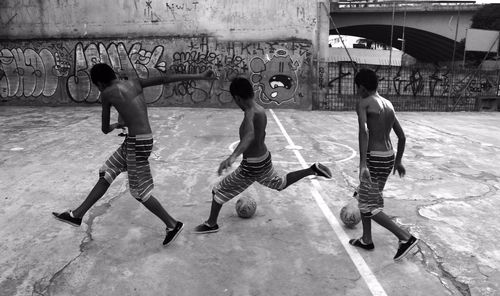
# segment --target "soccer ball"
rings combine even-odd
[[[236,203],[236,212],[239,217],[244,218],[248,218],[252,217],[255,213],[256,212],[257,204],[255,200],[251,197],[250,196],[246,196],[238,199]]]
[[[350,202],[342,207],[340,213],[340,217],[345,226],[349,228],[354,228],[361,220],[361,215],[358,207],[357,206],[356,202],[354,201],[355,202]]]

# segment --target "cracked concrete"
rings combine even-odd
[[[220,179],[214,174],[218,164],[229,152],[228,148],[237,138],[237,127],[242,115],[239,110],[164,108],[152,108],[150,112],[155,140],[155,148],[151,162],[156,187],[154,193],[170,213],[186,223],[186,229],[172,246],[162,247],[164,228],[158,220],[128,194],[125,176],[120,176],[86,217],[81,227],[75,228],[54,220],[49,213],[77,206],[96,182],[98,169],[107,156],[120,144],[123,138],[100,134],[100,108],[5,107],[0,110],[0,136],[4,139],[0,148],[0,238],[0,295],[307,295],[372,295],[366,284],[312,198],[310,180],[304,180],[281,193],[254,185],[245,193],[258,199],[258,211],[252,219],[239,219],[234,212],[234,202],[225,205],[221,213],[221,232],[210,235],[194,235],[188,231],[206,218],[210,204],[210,188]],[[392,175],[385,190],[386,212],[398,223],[423,240],[413,253],[399,264],[392,261],[398,242],[389,232],[375,225],[373,230],[376,250],[360,253],[388,295],[500,295],[500,252],[496,243],[499,203],[500,113],[400,113],[399,117],[408,138],[404,161],[408,174],[403,180]],[[333,213],[337,213],[357,184],[357,156],[350,159],[351,149],[357,150],[357,121],[354,113],[312,112],[289,110],[275,111],[307,162],[321,161],[333,168],[333,180],[320,180],[321,194]],[[301,168],[277,126],[270,116],[268,126],[268,144],[277,168],[282,172]],[[349,237],[360,236],[360,226],[345,230]]]

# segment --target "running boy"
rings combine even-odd
[[[417,244],[418,240],[405,230],[396,225],[383,211],[384,203],[382,194],[386,181],[392,170],[397,171],[400,177],[405,176],[405,169],[402,163],[402,158],[405,146],[405,134],[396,116],[394,108],[390,101],[379,95],[377,91],[378,79],[374,71],[367,69],[361,69],[356,75],[354,80],[357,88],[357,92],[361,98],[357,105],[357,109],[359,129],[359,149],[360,157],[359,174],[360,184],[358,192],[358,206],[361,213],[363,229],[363,234],[361,238],[349,240],[350,244],[366,250],[375,249],[372,241],[371,224],[372,219],[398,237],[399,241],[399,247],[394,257],[396,261],[401,260]],[[392,129],[398,138],[397,153],[394,157],[393,146],[389,137]]]
[[[211,70],[200,74],[188,74],[168,75],[146,79],[119,80],[111,67],[106,64],[95,64],[90,71],[92,82],[97,86],[101,93],[102,107],[102,133],[107,134],[117,128],[128,127],[128,133],[123,143],[104,164],[99,171],[99,180],[82,204],[74,210],[60,213],[52,212],[56,219],[70,224],[74,226],[80,226],[84,215],[105,193],[115,178],[122,172],[128,171],[129,190],[132,196],[139,201],[149,210],[163,221],[166,226],[166,235],[162,245],[172,242],[183,229],[183,223],[172,218],[152,194],[154,185],[148,160],[153,147],[153,140],[143,88],[166,83],[185,80],[211,80],[216,79]],[[119,123],[110,124],[110,110],[113,105],[119,113]]]
[[[243,154],[243,159],[238,168],[226,177],[213,188],[212,193],[213,196],[210,213],[208,220],[194,229],[193,233],[206,233],[217,232],[219,228],[217,221],[222,205],[241,193],[253,183],[256,182],[273,189],[280,191],[301,179],[310,175],[316,175],[328,178],[332,177],[330,170],[325,166],[319,163],[315,163],[309,168],[289,173],[284,176],[279,176],[274,170],[270,153],[265,144],[265,140],[267,120],[265,109],[254,100],[254,91],[250,82],[244,78],[235,78],[230,85],[230,92],[235,102],[244,111],[244,117],[239,129],[239,133],[240,141],[232,154],[226,159],[222,161],[218,169],[218,174],[221,175],[223,171],[231,166],[239,155]]]

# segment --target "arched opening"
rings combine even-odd
[[[398,26],[394,26],[393,29],[392,47],[402,50],[404,45],[404,52],[418,60],[419,62],[430,63],[449,62],[453,60],[454,41],[448,38],[429,32],[409,27]],[[391,26],[387,25],[360,25],[358,26],[352,26],[337,28],[341,35],[345,35],[356,36],[368,39],[381,44],[385,44],[389,46],[391,42]],[[457,42],[455,49],[455,60],[461,60],[463,57],[464,47],[463,43]],[[337,35],[336,30],[330,30],[330,35]],[[404,44],[403,41],[403,28],[404,30]]]

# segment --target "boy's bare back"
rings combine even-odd
[[[267,123],[267,116],[264,108],[257,104],[255,106],[245,111],[245,117],[249,116],[248,117],[252,119],[254,132],[254,139],[246,150],[243,154],[243,157],[259,157],[263,155],[267,152],[267,148],[265,144],[266,129]],[[240,141],[243,137],[248,124],[244,118],[239,130]]]
[[[143,93],[143,89],[138,80],[115,80],[111,85],[102,92],[101,96],[103,104],[103,124],[106,119],[105,116],[108,116],[107,122],[109,123],[109,112],[110,106],[114,106],[123,120],[128,129],[130,135],[148,134],[152,133],[148,117],[147,107]]]
[[[390,134],[396,119],[394,109],[392,103],[377,93],[363,99],[360,103],[361,110],[366,111],[366,122],[369,133],[368,142],[368,151],[388,151],[393,149],[390,137]]]

